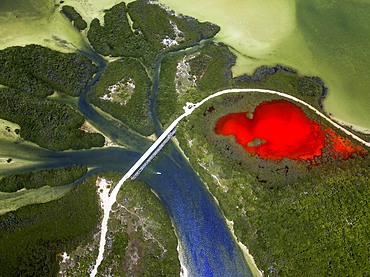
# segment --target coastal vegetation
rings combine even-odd
[[[28,45],[24,47],[15,46],[0,50],[0,84],[4,85],[10,88],[18,89],[28,93],[30,95],[40,97],[44,97],[52,94],[55,90],[72,96],[76,96],[80,95],[83,89],[91,78],[93,74],[97,72],[97,66],[93,64],[91,60],[88,59],[79,53],[63,53],[56,51],[37,45]]]
[[[137,132],[145,136],[151,135],[154,131],[153,121],[151,113],[149,100],[151,91],[151,82],[147,75],[145,69],[138,60],[131,58],[123,58],[109,63],[107,67],[97,83],[92,88],[88,93],[88,100],[93,104],[118,119]]]
[[[87,171],[87,167],[77,166],[67,168],[55,169],[41,170],[7,176],[0,179],[0,192],[15,192],[22,189],[34,189],[39,188],[43,186],[62,186],[70,184],[84,175]]]
[[[73,7],[68,5],[64,5],[61,10],[62,13],[66,15],[66,16],[80,32],[86,29],[87,27],[87,23],[81,16]]]
[[[92,20],[88,34],[88,38],[95,51],[106,56],[133,57],[139,59],[146,67],[151,68],[157,55],[169,48],[172,50],[179,50],[194,45],[201,40],[213,37],[219,30],[218,26],[208,23],[200,23],[195,18],[178,17],[168,12],[157,5],[149,3],[145,1],[135,1],[127,5],[123,2],[106,11],[104,18],[104,25],[101,25],[98,19]]]
[[[94,146],[104,146],[104,138],[101,134],[85,132],[79,129],[84,122],[84,117],[73,108],[71,106],[44,99],[33,97],[27,93],[22,91],[10,89],[0,89],[0,117],[20,125],[19,133],[22,138],[36,143],[40,146],[52,150],[59,151],[69,149],[75,149],[90,148]]]
[[[183,112],[182,107],[188,102],[197,102],[218,90],[229,88],[233,83],[231,71],[231,66],[235,63],[235,58],[225,45],[221,44],[215,44],[212,42],[206,42],[203,47],[193,53],[167,55],[162,62],[159,80],[159,84],[156,102],[156,111],[161,122],[164,126],[169,123]],[[188,82],[193,79],[195,82]]]
[[[37,45],[29,45],[24,47],[11,47],[0,51],[0,83],[8,88],[0,88],[0,117],[20,125],[19,133],[22,138],[36,143],[42,147],[57,151],[69,149],[75,149],[90,148],[96,146],[103,146],[104,138],[99,134],[86,133],[79,129],[84,121],[84,117],[76,110],[68,105],[45,99],[45,97],[51,95],[56,91],[71,96],[79,96],[82,91],[97,70],[97,66],[90,60],[78,53],[62,53]]]
[[[4,215],[0,216],[0,254],[1,276],[56,276],[59,270],[58,261],[63,252],[69,252],[79,244],[83,242],[89,241],[96,230],[100,217],[100,213],[98,200],[95,185],[96,176],[91,176],[70,192],[66,194],[63,198],[43,204],[28,205],[27,207],[23,207],[14,212],[10,212]]]
[[[103,262],[99,267],[99,271],[102,275],[121,276],[176,276],[180,274],[180,265],[176,248],[177,246],[177,239],[168,212],[158,198],[144,182],[136,180],[132,181],[127,181],[120,191],[117,198],[117,202],[114,206],[109,223],[108,242]],[[72,251],[68,253],[70,258],[60,263],[60,268],[63,274],[69,276],[89,274],[99,245],[98,235],[93,240],[79,246]],[[117,183],[121,177],[121,174],[116,172],[105,172],[99,174],[98,182],[105,181],[108,185]]]
[[[234,230],[237,238],[248,247],[256,262],[258,267],[271,276],[315,276],[360,275],[367,271],[369,250],[366,244],[367,239],[366,232],[369,221],[367,204],[370,195],[364,192],[369,186],[368,172],[370,168],[370,160],[366,150],[347,159],[340,155],[334,156],[324,150],[322,156],[315,158],[313,162],[284,159],[277,161],[259,157],[258,155],[249,153],[230,136],[217,135],[214,131],[217,121],[223,116],[232,112],[243,111],[252,112],[259,103],[271,100],[271,96],[259,95],[255,93],[220,97],[209,101],[178,128],[177,135],[181,147],[189,158],[192,165],[206,183],[211,192],[216,198],[226,218],[234,222]],[[320,123],[324,129],[331,126],[305,109],[306,115]]]

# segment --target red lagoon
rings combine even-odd
[[[280,160],[286,158],[297,160],[311,160],[317,156],[321,156],[324,148],[328,146],[333,157],[340,157],[344,159],[351,157],[354,153],[363,151],[362,147],[353,145],[350,140],[339,136],[330,128],[324,130],[320,124],[313,120],[309,120],[301,108],[288,101],[282,100],[274,100],[276,101],[263,102],[256,107],[253,114],[244,112],[228,114],[217,121],[215,129],[216,134],[235,136],[236,141],[243,146],[245,150],[266,159]]]

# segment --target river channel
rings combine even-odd
[[[251,276],[243,254],[230,232],[219,208],[201,180],[186,159],[174,145],[171,141],[146,170],[138,177],[147,183],[158,195],[170,213],[183,250],[183,262],[190,276]],[[80,97],[79,106],[80,111],[91,121],[96,125],[103,128],[106,133],[115,134],[115,139],[119,139],[120,134],[125,140],[125,144],[136,151],[112,148],[112,160],[107,156],[100,156],[96,153],[100,160],[97,164],[96,158],[94,164],[96,168],[117,170],[117,164],[123,165],[120,171],[129,167],[140,157],[136,153],[144,153],[143,145],[146,149],[149,141],[125,129],[118,129],[92,108],[86,100],[86,93],[91,83]],[[153,77],[153,87],[151,99],[151,108],[157,137],[161,134],[162,130],[154,110],[161,63],[165,55],[160,55],[157,60]],[[66,155],[77,160],[86,154],[75,152]],[[97,80],[104,66],[101,60],[97,60],[100,66],[100,70],[92,82]],[[121,155],[122,159],[120,163],[112,162],[118,158],[116,154]],[[195,47],[186,51],[195,51],[199,46]],[[79,162],[86,164],[83,157]],[[162,172],[158,175],[152,172]],[[142,141],[142,145],[138,146]]]
[[[143,180],[154,190],[170,213],[182,250],[182,263],[186,268],[189,276],[252,276],[247,264],[243,253],[231,233],[219,207],[200,178],[176,146],[170,141],[138,178]],[[96,149],[76,151],[51,152],[32,145],[22,144],[16,146],[19,154],[14,153],[15,157],[21,158],[28,153],[32,153],[38,163],[34,165],[18,168],[8,174],[24,172],[37,169],[64,167],[79,164],[87,166],[90,170],[87,176],[93,173],[110,170],[121,171],[123,176],[139,158],[151,144],[150,140],[137,134],[126,127],[106,117],[89,104],[86,98],[87,93],[94,83],[98,81],[106,66],[106,62],[92,51],[85,53],[99,65],[99,71],[85,89],[79,98],[78,107],[81,113],[97,128],[124,147],[110,147],[102,149]],[[153,86],[151,100],[151,107],[157,137],[163,132],[154,109],[161,63],[166,54],[158,56],[153,75]],[[193,51],[201,46],[196,46],[185,51]]]

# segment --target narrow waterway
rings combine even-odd
[[[170,213],[183,250],[184,264],[188,270],[189,276],[251,276],[250,271],[241,250],[233,238],[219,208],[201,180],[186,159],[174,145],[170,142],[165,148],[143,173],[141,178],[157,193]],[[99,65],[99,71],[85,89],[79,99],[79,110],[97,128],[107,135],[126,146],[128,148],[109,148],[74,151],[54,152],[43,149],[34,145],[17,145],[18,153],[14,153],[18,159],[27,158],[27,154],[38,163],[18,168],[13,172],[6,172],[10,174],[25,172],[37,169],[66,167],[77,164],[84,165],[93,170],[89,173],[110,170],[126,173],[150,145],[151,141],[131,131],[127,127],[119,125],[103,116],[88,102],[87,97],[88,92],[99,79],[105,68],[105,61],[92,53],[87,54]],[[156,135],[163,133],[154,109],[161,64],[164,55],[160,55],[157,60],[153,78],[153,88],[151,100],[153,119],[156,124]],[[152,171],[160,171],[162,175],[153,175]],[[196,46],[186,51],[193,51],[200,46]]]
[[[172,142],[168,142],[165,148],[145,170],[139,178],[145,181],[159,196],[170,213],[183,250],[183,262],[190,276],[252,276],[241,250],[235,241],[219,208],[201,180],[186,159]],[[151,99],[151,108],[157,136],[163,131],[155,112],[156,96],[158,91],[161,63],[166,56],[194,52],[203,46],[205,41],[201,41],[199,45],[174,53],[163,54],[158,57],[155,66]],[[152,175],[153,171],[161,172],[161,175]]]
[[[184,262],[190,276],[252,276],[241,250],[233,238],[218,206],[198,176],[176,147],[170,143],[166,147],[167,151],[160,153],[150,167],[149,172],[158,171],[163,175],[143,174],[142,179],[158,194],[170,213],[183,250]],[[117,164],[126,165],[131,165],[136,161],[134,157],[148,148],[148,141],[139,136],[132,133],[126,128],[117,129],[114,125],[99,114],[86,100],[86,95],[93,84],[98,80],[106,65],[101,60],[97,60],[100,66],[99,72],[82,94],[79,100],[79,110],[102,130],[115,139],[123,138],[123,143],[136,151],[128,154],[127,150],[117,149],[112,151],[123,152],[121,163],[104,162],[109,158],[102,155],[98,158],[99,149],[95,154],[93,159],[95,167],[101,169],[117,169]],[[157,138],[163,132],[155,111],[155,104],[158,88],[161,63],[165,56],[173,53],[168,53],[157,56],[152,79],[153,84],[150,105]],[[81,162],[87,157],[74,152],[63,155],[57,159],[65,160],[74,159]],[[199,43],[201,44],[178,52],[180,53],[197,51],[205,42]],[[117,157],[113,153],[111,157]],[[119,166],[121,172],[123,167]]]
[[[188,271],[189,276],[241,276],[245,277],[252,276],[244,258],[243,254],[233,238],[228,228],[225,220],[219,208],[199,177],[194,171],[191,166],[174,145],[170,142],[166,147],[165,151],[160,153],[150,166],[146,168],[139,178],[147,182],[150,186],[159,196],[169,211],[173,220],[183,251],[183,262]],[[153,175],[153,171],[161,172],[161,175]]]
[[[80,111],[85,117],[88,120],[96,127],[111,139],[115,142],[120,144],[124,146],[129,149],[138,151],[143,152],[149,147],[151,142],[144,137],[131,130],[125,125],[116,120],[105,117],[101,114],[87,101],[88,93],[94,85],[99,79],[106,68],[107,62],[90,47],[86,46],[87,50],[81,53],[94,61],[95,61],[99,68],[98,72],[94,76],[93,78],[84,89],[81,94],[79,98],[78,105]]]

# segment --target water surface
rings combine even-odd
[[[170,143],[165,147],[170,154],[160,153],[156,159],[145,169],[140,178],[147,182],[150,186],[159,196],[169,211],[171,216],[184,251],[184,265],[188,270],[189,276],[201,276],[205,277],[218,276],[247,277],[252,276],[246,262],[241,250],[234,240],[228,228],[225,220],[219,208],[210,194],[206,189],[199,177],[180,153],[177,148]],[[160,172],[160,175],[153,174],[153,172]]]

